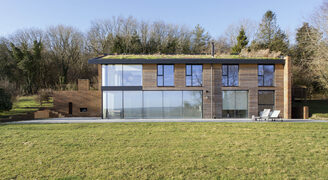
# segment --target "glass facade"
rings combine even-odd
[[[274,74],[275,68],[274,70],[274,65],[258,65],[258,86],[274,86]]]
[[[104,118],[117,119],[123,118],[123,112],[122,91],[104,91],[103,94],[103,116]]]
[[[103,118],[113,119],[132,118],[150,118],[159,119],[166,118],[170,119],[175,118],[202,118],[202,91],[103,91]]]
[[[222,65],[222,85],[225,86],[238,86],[239,84],[239,65]]]
[[[174,65],[157,65],[157,86],[174,86]]]
[[[102,65],[102,86],[142,86],[142,65],[128,65],[117,64],[113,65]]]
[[[269,90],[262,90],[258,91],[258,112],[259,116],[261,111],[262,112],[265,109],[269,109],[273,110],[275,105],[274,101],[275,97],[275,91]]]
[[[144,111],[144,115],[143,113],[144,118],[155,118],[155,119],[159,118],[163,118],[163,107],[162,109],[163,104],[163,100],[162,91],[143,91],[144,107],[143,105]]]
[[[222,91],[222,105],[223,103],[222,110],[222,117],[225,118],[246,118],[248,115],[248,91]]]
[[[123,94],[123,105],[124,118],[142,118],[142,100],[143,102],[142,95],[142,91],[124,91]]]

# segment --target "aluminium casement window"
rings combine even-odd
[[[202,80],[203,66],[201,65],[186,65],[186,86],[202,86]]]
[[[174,65],[157,65],[157,86],[174,86]]]
[[[238,86],[239,84],[239,65],[222,65],[222,86],[230,87],[233,86]]]
[[[275,70],[274,65],[258,65],[258,86],[262,87],[267,86],[274,86],[274,72]]]
[[[259,90],[258,93],[258,112],[259,116],[261,111],[262,112],[265,109],[271,109],[271,111],[274,110],[275,104],[275,91],[271,90]]]

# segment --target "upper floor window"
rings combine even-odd
[[[258,86],[274,86],[274,74],[275,68],[274,70],[274,65],[258,65]]]
[[[174,65],[157,65],[157,86],[174,86]]]
[[[127,65],[117,64],[113,64],[111,65],[102,65],[102,86],[142,86],[142,65]]]
[[[225,86],[238,86],[239,84],[239,65],[222,65],[222,85]]]
[[[203,66],[201,65],[186,65],[186,86],[202,86],[202,78]]]

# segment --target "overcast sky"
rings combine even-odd
[[[5,36],[19,29],[35,27],[43,29],[51,25],[61,24],[74,26],[84,32],[88,30],[91,21],[97,19],[105,19],[114,16],[125,16],[123,17],[133,16],[139,20],[150,21],[162,20],[168,23],[181,24],[191,28],[198,24],[204,27],[212,36],[217,37],[223,34],[230,24],[236,24],[243,19],[247,19],[255,22],[259,22],[265,12],[269,9],[277,13],[278,23],[282,29],[294,33],[296,28],[300,26],[305,19],[319,6],[322,4],[323,0],[115,0],[25,0],[0,0],[0,35]]]

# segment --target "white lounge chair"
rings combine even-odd
[[[270,116],[269,119],[273,121],[278,120],[276,119],[280,119],[282,122],[282,120],[283,119],[279,118],[280,110],[274,110]]]
[[[255,117],[254,121],[255,119],[255,121],[260,120],[268,120],[269,119],[270,111],[272,110],[268,109],[264,109],[260,114],[260,116],[259,117]]]

